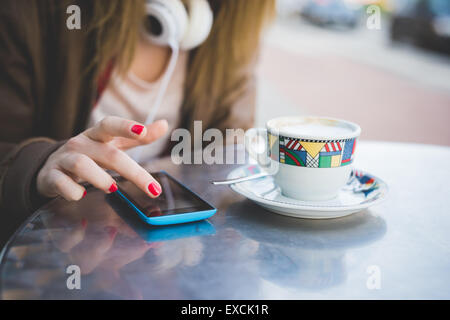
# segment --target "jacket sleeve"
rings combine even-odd
[[[47,138],[33,137],[34,116],[36,112],[33,77],[32,57],[27,43],[31,35],[29,26],[26,18],[21,10],[28,5],[27,13],[32,12],[33,1],[8,1],[2,1],[0,8],[0,215],[2,219],[6,215],[24,216],[32,211],[45,200],[37,197],[33,182],[38,171],[51,153],[60,145]]]

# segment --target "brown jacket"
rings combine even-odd
[[[24,217],[47,200],[39,198],[35,189],[35,177],[49,155],[59,147],[62,141],[83,131],[96,98],[97,82],[93,75],[98,71],[94,69],[89,73],[83,72],[95,53],[92,33],[87,33],[83,27],[83,16],[90,11],[90,0],[69,1],[57,0],[2,0],[0,8],[0,218],[11,215]],[[253,122],[254,94],[254,84],[249,82],[244,94],[232,96],[235,102],[226,119],[221,118],[221,123],[232,128],[241,126],[248,127]],[[79,4],[82,14],[82,30],[68,30],[66,26],[67,13],[66,9],[69,4]],[[190,124],[182,124],[184,128]]]

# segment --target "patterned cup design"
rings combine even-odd
[[[352,163],[357,138],[334,140],[322,140],[300,139],[288,137],[280,135],[279,136],[268,133],[268,156],[272,159],[284,164],[303,167],[314,168],[329,168],[345,166]]]

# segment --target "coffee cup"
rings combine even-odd
[[[247,150],[251,157],[255,159],[262,168],[272,174],[276,185],[280,187],[282,194],[287,197],[300,200],[311,201],[327,200],[336,197],[339,191],[348,181],[355,152],[356,143],[361,131],[360,127],[356,124],[348,121],[331,118],[308,116],[292,116],[272,119],[266,123],[266,128],[252,128],[247,131],[245,137]]]

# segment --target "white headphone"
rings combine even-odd
[[[211,9],[207,0],[187,0],[187,9],[181,0],[147,0],[146,7],[147,16],[144,25],[144,37],[153,43],[160,45],[170,45],[177,44],[181,50],[186,50],[193,49],[205,41],[209,34],[213,23],[213,14]]]

